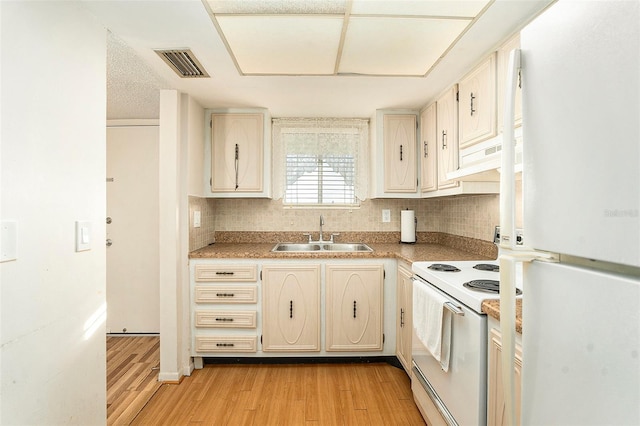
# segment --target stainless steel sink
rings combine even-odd
[[[372,252],[373,250],[368,245],[361,243],[282,243],[277,243],[271,251],[274,252],[317,252],[321,251],[344,252]]]
[[[329,251],[350,252],[370,252],[374,251],[367,245],[362,243],[335,243],[331,244],[327,244],[323,245],[323,250]]]
[[[320,251],[322,247],[318,244],[298,243],[277,243],[272,250],[272,252],[307,252]]]

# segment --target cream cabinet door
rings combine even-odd
[[[459,147],[463,148],[490,138],[496,135],[496,55],[492,54],[482,63],[463,79],[459,83]]]
[[[508,423],[504,416],[505,405],[504,400],[504,391],[502,383],[502,366],[501,362],[502,348],[501,333],[495,329],[491,329],[489,345],[488,386],[488,425],[507,425]],[[516,343],[515,358],[515,404],[516,418],[519,422],[521,415],[521,382],[522,360],[522,348]]]
[[[326,351],[381,351],[383,344],[383,279],[384,269],[382,265],[355,265],[327,265],[325,270],[326,276],[326,298],[325,302],[326,310]]]
[[[408,374],[411,374],[412,317],[412,273],[409,265],[402,263],[398,263],[397,290],[397,307],[396,330],[397,341],[396,344],[396,354],[398,358]]]
[[[437,146],[436,104],[434,103],[423,110],[420,116],[421,130],[420,146],[421,192],[427,192],[437,190],[438,186],[437,171]]]
[[[263,114],[223,113],[215,113],[211,115],[212,135],[212,192],[261,192],[263,188],[263,149],[264,139]]]
[[[263,339],[262,348],[265,352],[320,351],[320,265],[294,265],[288,266],[264,265],[262,270],[263,284],[263,312],[262,319]]]
[[[417,191],[416,134],[416,115],[406,115],[386,114],[384,117],[383,127],[384,147],[384,191],[392,193],[402,192],[413,193]]]
[[[456,100],[457,85],[454,85],[436,101],[437,111],[437,118],[436,116],[437,128],[438,176],[438,189],[454,187],[459,185],[459,181],[448,180],[446,176],[448,172],[454,171],[458,169],[458,135],[457,131],[458,125],[458,108]]]

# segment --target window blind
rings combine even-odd
[[[336,119],[278,119],[274,121],[273,134],[274,156],[274,197],[283,199],[284,204],[297,205],[351,206],[359,204],[357,200],[367,198],[358,194],[366,195],[366,162],[366,150],[368,143],[368,123],[364,120]]]

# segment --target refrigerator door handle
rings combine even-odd
[[[509,425],[516,425],[515,403],[515,376],[514,371],[515,349],[516,287],[516,264],[537,260],[549,262],[558,262],[559,254],[549,252],[529,251],[507,251],[499,256],[500,276],[500,330],[502,337],[502,351],[501,358],[502,384],[504,391],[504,401],[505,405],[504,418]]]
[[[520,49],[515,49],[510,52],[507,73],[507,82],[505,96],[502,149],[501,160],[500,187],[500,226],[501,234],[499,244],[501,248],[513,250],[522,248],[516,246],[515,219],[515,184],[516,180],[515,171],[515,125],[514,121],[515,111],[515,100],[520,64]]]

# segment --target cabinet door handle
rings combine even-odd
[[[446,140],[447,133],[446,130],[443,130],[442,133],[442,148],[443,150],[446,149],[447,145]]]
[[[354,299],[353,306],[353,318],[356,318],[357,316],[357,303]]]
[[[428,156],[428,146],[427,141],[422,142],[424,143],[424,158],[427,158]]]
[[[470,114],[473,118],[473,116],[476,111],[474,107],[474,103],[475,97],[472,91],[470,94]]]
[[[404,310],[405,309],[401,308],[400,313],[400,327],[404,327]]]
[[[293,318],[293,302],[294,301],[290,300],[289,313],[289,317],[292,318]]]
[[[400,145],[400,161],[403,161],[403,147],[404,146]]]
[[[238,183],[239,163],[239,145],[235,143],[235,189],[237,190],[239,186]]]

